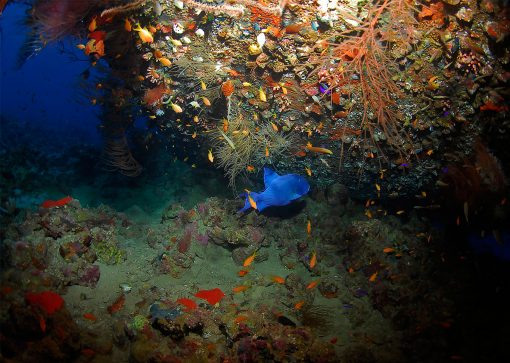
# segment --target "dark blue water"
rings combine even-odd
[[[24,23],[27,7],[20,4],[12,4],[7,6],[0,18],[0,68],[1,72],[0,85],[0,109],[2,117],[16,122],[43,129],[53,136],[47,143],[58,143],[62,141],[68,144],[70,140],[79,140],[83,143],[98,144],[100,139],[97,129],[99,107],[91,104],[88,98],[81,96],[80,80],[84,78],[83,74],[90,66],[90,62],[84,57],[83,53],[74,47],[72,39],[67,39],[61,42],[49,44],[36,55],[19,65],[18,58],[28,34],[29,29]],[[2,136],[6,132],[4,123],[2,122]],[[90,77],[94,77],[93,69]]]

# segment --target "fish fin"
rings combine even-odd
[[[266,188],[277,178],[280,176],[273,170],[269,168],[265,167],[264,168],[264,183]]]

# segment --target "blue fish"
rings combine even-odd
[[[244,212],[252,208],[249,198],[251,198],[256,205],[257,211],[262,211],[268,207],[273,206],[284,206],[289,204],[293,201],[305,195],[309,192],[310,186],[306,179],[302,176],[294,174],[279,175],[271,169],[264,167],[264,178],[265,190],[259,193],[253,192],[242,193],[240,196],[246,198],[244,207],[238,211],[240,213]]]

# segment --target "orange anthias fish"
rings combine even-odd
[[[238,276],[243,277],[248,274],[249,271],[245,269],[243,269],[238,272]]]
[[[108,313],[111,315],[116,312],[117,312],[122,309],[125,303],[125,295],[123,294],[121,294],[115,301],[112,305],[108,306],[107,309]]]
[[[83,313],[83,318],[85,318],[85,319],[93,322],[97,321],[97,317],[94,314],[90,313],[85,313],[84,315]]]
[[[285,283],[285,279],[284,278],[279,276],[273,275],[272,277],[271,275],[271,280],[276,283],[280,284],[284,284]]]
[[[138,32],[139,34],[140,39],[145,43],[151,43],[155,40],[154,39],[150,31],[145,28],[141,28],[140,24],[137,24],[135,28],[133,30]]]
[[[319,282],[319,280],[317,280],[310,282],[306,287],[306,289],[312,289],[316,287]]]
[[[247,267],[251,265],[253,262],[256,256],[256,250],[254,253],[245,259],[243,263],[243,267]]]
[[[306,301],[301,301],[297,302],[294,306],[294,307],[296,310],[300,310],[303,306],[305,302]]]
[[[310,235],[311,233],[311,222],[309,219],[307,222],[307,234]]]
[[[326,154],[332,154],[334,153],[330,150],[325,148],[311,146],[313,145],[310,143],[308,143],[306,147],[307,150],[312,152]]]
[[[91,32],[95,31],[97,27],[97,24],[96,17],[95,15],[89,24],[88,29]]]
[[[317,252],[313,251],[310,259],[310,263],[309,265],[312,270],[316,265],[317,261],[316,253]]]
[[[248,318],[248,317],[244,315],[241,315],[237,316],[234,320],[234,321],[236,324],[240,324],[242,322],[247,320]]]
[[[378,274],[378,272],[376,272],[372,274],[369,279],[370,282],[374,282],[377,278]]]
[[[246,291],[250,286],[246,285],[241,285],[234,287],[232,291],[235,293],[238,293]]]
[[[248,194],[248,199],[251,207],[256,210],[258,209],[255,200],[251,197],[249,193]]]
[[[124,25],[124,29],[129,32],[133,31],[132,30],[132,25],[128,18],[126,18],[125,21]]]

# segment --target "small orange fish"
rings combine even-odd
[[[95,322],[97,319],[97,318],[94,314],[90,313],[87,313],[83,314],[83,317],[88,320],[91,321]]]
[[[201,97],[203,102],[205,106],[210,107],[211,105],[211,103],[209,99],[205,97]]]
[[[248,165],[246,168],[247,171],[249,172],[253,172],[255,169],[252,165]]]
[[[307,150],[312,152],[326,154],[332,154],[334,153],[330,150],[325,148],[311,146],[313,145],[309,142],[306,147]]]
[[[234,293],[238,293],[246,291],[249,287],[248,285],[241,285],[234,287],[233,290]]]
[[[89,24],[88,29],[91,32],[95,31],[97,27],[96,16],[94,16]]]
[[[378,274],[378,272],[376,272],[372,274],[369,279],[370,282],[374,282],[377,278]]]
[[[248,193],[248,199],[251,207],[255,209],[255,210],[259,209],[257,207],[257,205],[255,201],[250,195],[250,193]]]
[[[164,57],[160,57],[159,59],[158,57],[158,60],[162,65],[166,67],[170,67],[172,64],[172,63],[168,58]]]
[[[383,249],[383,252],[386,253],[391,253],[395,252],[395,249],[390,247],[387,247]]]
[[[300,310],[303,306],[305,302],[306,301],[301,301],[297,302],[294,306],[294,307],[296,310]]]
[[[77,47],[77,48],[81,50],[84,50],[86,46],[83,44],[79,44],[75,46]]]
[[[319,281],[320,280],[316,280],[311,282],[306,286],[306,289],[312,289],[316,287],[318,285]]]
[[[208,160],[212,163],[214,161],[214,157],[212,153],[212,149],[209,149],[208,154]]]
[[[120,310],[124,307],[125,301],[125,295],[121,293],[112,305],[108,306],[107,310],[110,315]]]
[[[273,275],[272,277],[271,275],[271,280],[276,283],[280,284],[284,284],[285,283],[285,279],[284,278],[279,276]]]
[[[234,320],[234,321],[236,324],[240,324],[240,323],[245,321],[249,318],[247,316],[243,315],[238,315]]]
[[[45,318],[43,316],[39,316],[39,324],[42,332],[45,333],[47,327]]]
[[[307,226],[306,231],[307,229],[307,234],[310,235],[311,233],[311,222],[309,219],[307,222]]]
[[[249,271],[244,269],[243,269],[238,272],[238,276],[243,277],[248,274]]]
[[[310,259],[310,263],[309,265],[312,270],[316,265],[317,261],[316,253],[317,252],[313,251]]]
[[[308,176],[311,177],[312,175],[312,171],[309,167],[305,167],[305,170]]]
[[[265,149],[265,156],[268,157],[269,157],[269,150],[267,146]]]
[[[251,265],[253,262],[256,256],[256,250],[254,253],[246,258],[243,263],[243,267],[247,267]]]
[[[131,32],[132,30],[132,25],[128,18],[126,18],[124,24],[124,28],[126,31]]]
[[[141,28],[140,24],[137,24],[135,28],[133,30],[138,32],[139,34],[140,39],[145,43],[151,43],[155,40],[154,39],[150,31],[145,28]]]

